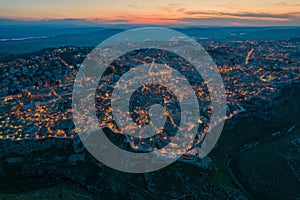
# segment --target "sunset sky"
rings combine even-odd
[[[50,19],[62,19],[66,18],[83,19],[90,21],[95,21],[100,23],[113,24],[172,24],[195,25],[231,25],[235,26],[254,25],[300,25],[300,1],[294,0],[277,1],[269,0],[244,0],[240,1],[234,0],[149,0],[69,0],[28,0],[24,1],[16,0],[0,0],[0,18],[6,18],[31,20]]]

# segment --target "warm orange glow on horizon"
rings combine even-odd
[[[211,23],[220,22],[225,19],[232,19],[231,23],[241,24],[251,22],[276,22],[299,23],[300,19],[300,3],[296,4],[294,0],[287,0],[276,2],[269,0],[244,0],[239,2],[231,0],[200,1],[188,0],[183,1],[181,0],[149,1],[139,0],[110,0],[112,1],[92,0],[83,1],[75,0],[53,0],[49,2],[42,1],[38,2],[32,0],[24,1],[11,0],[9,1],[0,0],[0,17],[7,18],[13,18],[30,20],[45,19],[62,19],[66,18],[83,19],[90,21],[109,24],[187,24],[200,23],[207,19],[212,20]]]

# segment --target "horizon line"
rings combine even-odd
[[[225,23],[221,24],[209,24],[205,23],[201,24],[185,23],[175,22],[163,23],[165,22],[153,23],[149,22],[143,23],[134,23],[127,20],[114,20],[98,18],[29,18],[23,17],[25,18],[15,17],[8,17],[0,16],[0,26],[7,25],[63,25],[86,26],[143,26],[167,26],[190,27],[300,27],[300,24],[254,24],[245,24],[236,22],[230,22],[231,18],[206,18],[206,20],[214,20],[218,22],[217,20],[229,20],[228,24]],[[3,23],[3,20],[7,20],[8,21]],[[253,20],[248,22],[254,22]],[[25,24],[19,24],[23,22]],[[265,21],[259,21],[262,22],[267,22]]]

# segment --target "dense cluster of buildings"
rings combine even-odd
[[[72,137],[76,134],[75,128],[72,118],[72,89],[76,73],[91,48],[76,47],[66,47],[64,48],[46,50],[40,55],[25,56],[0,63],[0,139],[11,139],[15,140],[28,139],[36,139],[52,137],[59,137],[63,138]],[[280,87],[300,78],[300,42],[286,40],[284,41],[217,41],[203,42],[203,46],[209,53],[217,65],[225,85],[227,100],[227,111],[226,120],[245,110],[242,106],[243,102],[255,97],[267,99]],[[133,67],[146,62],[166,63],[178,70],[189,80],[201,104],[200,108],[199,133],[195,142],[200,142],[204,132],[208,129],[211,109],[209,94],[202,78],[190,67],[181,67],[190,65],[172,54],[165,54],[158,50],[142,50],[124,55],[112,63],[99,83],[96,95],[96,106],[100,126],[109,128],[113,131],[118,133],[122,132],[114,122],[110,105],[111,89],[121,76]],[[148,148],[154,148],[169,142],[174,135],[178,119],[169,116],[169,123],[164,127],[166,134],[162,132],[148,141],[137,138],[127,137],[134,148],[144,147],[147,143]],[[152,90],[150,86],[146,86],[143,90],[148,91],[147,95],[139,100],[139,108],[144,104],[159,103],[163,105],[166,101],[175,103],[166,107],[175,117],[180,110],[176,104],[176,99],[171,93],[164,89]],[[147,108],[138,111],[132,109],[134,119],[143,125],[150,123],[147,118]],[[160,98],[150,100],[154,95],[160,95]],[[140,118],[136,113],[140,114],[142,110],[144,118]],[[135,99],[142,97],[137,93]]]

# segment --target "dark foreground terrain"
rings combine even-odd
[[[217,145],[209,155],[212,160],[212,165],[208,168],[200,168],[188,163],[177,162],[159,171],[143,174],[129,174],[116,171],[105,166],[95,160],[83,147],[78,137],[70,138],[49,138],[45,139],[16,141],[8,140],[0,140],[0,185],[1,199],[140,199],[286,199],[300,199],[300,134],[299,130],[300,108],[300,82],[292,82],[284,87],[273,96],[271,101],[265,101],[259,98],[250,100],[243,105],[248,110],[226,121],[225,127]]]

